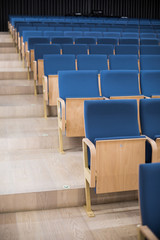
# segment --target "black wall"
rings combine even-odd
[[[125,16],[131,18],[145,18],[160,19],[160,0],[0,0],[0,31],[8,31],[7,27],[8,15],[42,15],[40,16],[49,15],[53,15],[55,16],[60,15],[64,16],[65,15],[71,15],[77,12],[81,12],[84,15],[90,15],[93,10],[103,10],[103,16],[110,17],[110,16],[117,17]]]

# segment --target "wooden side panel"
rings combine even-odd
[[[96,141],[96,163],[97,175],[96,192],[99,193],[120,192],[123,191],[138,190],[138,180],[139,164],[145,163],[145,139],[124,139],[120,140]]]
[[[43,97],[46,102],[48,102],[48,92],[47,81],[48,81],[47,77],[44,77],[43,84]]]
[[[156,141],[158,153],[157,151],[157,161],[160,162],[160,138],[157,138]]]
[[[43,59],[39,59],[38,62],[38,85],[42,85],[44,73],[44,63]]]
[[[76,137],[85,136],[84,125],[84,100],[100,100],[104,98],[67,98],[66,101],[66,136],[69,137]]]
[[[49,106],[57,106],[57,99],[59,96],[58,80],[58,75],[54,75],[52,76],[48,76],[49,84]]]
[[[31,49],[30,52],[30,60],[31,62],[30,63],[31,71],[33,71],[33,62],[35,58],[34,55],[34,49]]]

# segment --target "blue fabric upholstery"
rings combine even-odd
[[[160,97],[160,70],[143,70],[145,71],[141,71],[140,76],[141,82],[140,80],[141,84],[141,90],[143,95],[151,97],[153,95],[159,95]]]
[[[50,37],[57,36],[64,36],[64,32],[62,31],[44,31],[44,36],[52,36]]]
[[[146,135],[151,138],[155,140],[155,136],[160,134],[160,129],[159,125],[160,117],[160,99],[143,99],[141,100],[140,101],[140,114],[141,124],[142,134]],[[151,162],[152,150],[150,145],[147,141],[146,144],[146,161],[147,163]]]
[[[82,36],[82,34],[83,36],[82,31],[64,31],[64,36],[69,36],[73,37],[78,36]]]
[[[62,47],[62,54],[73,54],[77,56],[79,54],[87,54],[88,46],[89,45],[83,44],[71,44],[73,45],[69,44],[63,44]]]
[[[93,97],[101,97],[99,96],[98,79],[98,71],[60,71],[59,74],[59,94],[62,99],[66,100],[66,98],[74,98]]]
[[[36,29],[36,27],[35,27],[28,25],[30,26],[20,26],[19,28],[19,32],[20,38],[22,35],[23,31],[35,31]]]
[[[43,56],[44,62],[44,74],[45,76],[52,75],[57,75],[58,73],[58,71],[65,70],[75,70],[75,56],[73,55],[58,55],[54,54],[56,55],[45,55]]]
[[[123,34],[122,32],[122,37],[125,38],[137,38],[138,39],[139,38],[139,34],[138,33],[130,32],[124,32]]]
[[[138,70],[138,60],[136,55],[111,55],[109,58],[110,69],[113,70]]]
[[[100,44],[109,44],[116,45],[118,41],[118,39],[116,38],[111,38],[107,37],[109,38],[97,38],[97,43]]]
[[[160,55],[142,55],[140,58],[140,66],[141,70],[160,70]]]
[[[92,37],[81,37],[79,38],[75,38],[75,44],[96,44],[96,38]]]
[[[102,96],[108,97],[115,96],[131,96],[140,95],[139,89],[138,76],[138,71],[124,70],[115,70],[111,71],[101,71],[101,86]]]
[[[95,32],[91,31],[93,32],[84,32],[84,36],[93,37],[102,37],[102,32]]]
[[[73,44],[73,38],[67,37],[53,37],[52,39],[51,37],[51,42],[55,44]]]
[[[156,34],[154,33],[141,33],[140,36],[140,38],[156,38]]]
[[[152,39],[148,38],[150,39],[145,38],[141,38],[140,41],[140,45],[158,45],[159,44],[159,40],[157,39]]]
[[[140,47],[140,54],[143,55],[160,55],[160,46],[152,45],[143,45],[141,46]]]
[[[28,38],[31,37],[35,37],[42,36],[43,32],[41,31],[36,31],[32,30],[34,31],[22,31],[23,41],[24,42],[28,41]]]
[[[37,61],[39,59],[43,59],[43,55],[50,54],[60,54],[60,50],[61,48],[59,44],[36,44],[35,47],[35,60]]]
[[[159,240],[160,238],[160,226],[159,228],[160,220],[160,189],[159,185],[160,181],[160,163],[153,163],[149,164],[141,164],[139,168],[139,188],[140,206],[142,221],[142,225],[147,225],[157,237]]]
[[[119,38],[120,37],[120,33],[118,32],[105,32],[104,31],[103,36],[109,38],[107,37],[115,38]]]
[[[97,70],[99,71],[104,70],[108,70],[107,60],[107,56],[105,55],[78,55],[77,58],[77,64],[78,70]]]
[[[119,40],[119,44],[126,44],[124,45],[128,44],[133,45],[138,45],[139,43],[139,39],[137,38],[138,39],[134,38],[120,38]]]
[[[34,49],[35,45],[38,44],[42,43],[49,44],[50,42],[50,38],[42,37],[29,37],[28,40],[28,50]]]
[[[127,44],[129,45],[119,45],[115,46],[115,54],[120,55],[138,55],[138,51],[139,49],[138,45],[131,45]]]
[[[98,45],[96,44],[92,44],[94,45],[89,45],[89,54],[101,54],[109,56],[109,55],[113,55],[113,51],[114,47],[113,45],[102,44]]]
[[[94,144],[94,142],[96,138],[120,137],[120,138],[126,136],[126,137],[135,136],[140,136],[138,125],[137,116],[137,101],[135,100],[113,100],[99,101],[95,101],[91,100],[93,101],[85,101],[84,106],[84,112],[85,132],[85,136],[91,140]]]

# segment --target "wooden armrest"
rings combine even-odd
[[[30,53],[27,49],[26,54],[27,67],[29,68],[30,66]]]
[[[147,141],[151,144],[152,150],[152,162],[157,162],[157,145],[155,141],[147,136],[146,137]]]
[[[158,239],[155,235],[148,227],[149,226],[138,226],[139,232],[140,230],[140,236],[141,234],[146,238],[148,239],[146,240],[158,240]]]
[[[37,81],[37,61],[33,61],[33,76],[35,81]]]
[[[90,187],[95,187],[96,175],[96,150],[95,145],[87,138],[85,138],[81,141],[83,141],[84,149],[85,152],[85,146],[87,146],[89,148],[90,152],[90,170],[88,167],[88,154],[87,157],[87,166],[85,166],[86,171],[88,171],[89,170],[91,175],[90,178],[90,182],[88,181],[90,183]]]
[[[58,120],[61,120],[62,124],[61,126],[62,132],[65,132],[65,101],[61,98],[57,98],[57,106],[58,116]],[[60,116],[60,108],[62,111],[62,119]]]

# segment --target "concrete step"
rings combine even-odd
[[[13,61],[19,60],[19,54],[17,53],[6,53],[4,54],[0,53],[0,61],[7,61],[5,60],[10,61],[15,60]]]
[[[15,79],[25,79],[25,81],[28,77],[28,74],[27,69],[23,68],[1,68],[0,66],[0,80],[3,80],[8,79],[6,80]]]
[[[5,53],[3,54],[10,53],[16,53],[16,48],[14,47],[0,47],[0,53]]]
[[[62,207],[68,207],[81,206],[85,204],[84,178],[83,169],[83,156],[82,151],[68,151],[64,154],[59,154],[56,150],[46,149],[41,149],[37,150],[27,150],[1,151],[0,153],[2,157],[0,160],[0,180],[1,184],[0,193],[0,212],[11,212],[35,210],[59,208]],[[91,193],[92,204],[104,203],[133,200],[137,199],[137,191],[105,194],[96,195],[94,190],[92,188]]]
[[[43,96],[41,95],[36,96],[36,97],[33,95],[8,95],[2,96],[1,94],[0,99],[0,118],[19,118],[38,117],[43,117],[44,112],[43,109]]]
[[[34,94],[34,84],[32,80],[0,80],[0,95],[11,95]]]
[[[15,47],[15,43],[14,43],[11,41],[5,41],[4,43],[3,39],[1,40],[0,38],[0,48],[4,47],[5,48],[11,48]]]

